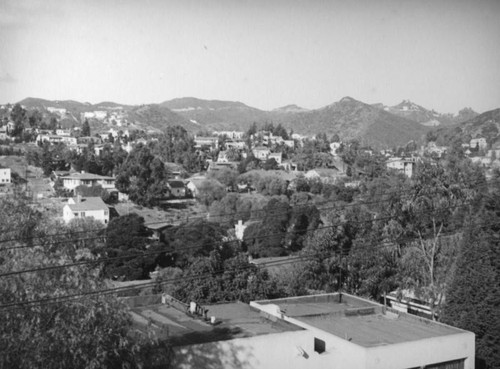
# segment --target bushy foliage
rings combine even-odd
[[[116,181],[116,188],[120,191],[129,195],[130,200],[140,205],[149,206],[156,206],[165,196],[165,192],[167,188],[167,175],[164,164],[159,158],[155,157],[149,148],[145,146],[140,145],[133,150],[119,169]]]
[[[236,301],[249,302],[253,300],[283,297],[284,293],[278,286],[276,281],[265,271],[250,263],[244,255],[240,255],[224,260],[217,251],[213,251],[209,257],[202,257],[195,259],[183,273],[179,283],[177,283],[173,293],[175,297],[186,302],[193,301],[201,303],[212,303],[230,301]]]
[[[141,343],[129,336],[131,325],[130,317],[126,308],[112,295],[91,294],[107,287],[99,277],[100,269],[98,262],[76,266],[11,275],[0,278],[0,305],[14,305],[2,308],[0,323],[0,345],[2,353],[0,357],[0,367],[7,368],[139,368],[154,358],[145,356],[145,352],[159,344],[147,339]],[[0,274],[20,270],[57,266],[95,258],[85,242],[68,241],[62,243],[61,233],[81,232],[81,225],[73,224],[67,228],[36,211],[21,198],[0,199],[0,223],[2,227],[1,237],[3,246],[0,252]],[[10,246],[36,246],[37,247],[9,248]],[[163,360],[163,365],[168,365],[168,360]],[[77,296],[71,300],[65,296]]]
[[[107,262],[104,267],[103,272],[105,277],[123,280],[145,279],[149,277],[149,272],[153,271],[156,265],[156,259],[160,256],[155,254],[151,255],[157,248],[149,246],[153,243],[150,239],[149,241],[150,231],[145,227],[143,218],[134,213],[132,213],[111,220],[106,230],[106,246],[99,252],[109,258],[114,258],[119,257],[120,259]]]

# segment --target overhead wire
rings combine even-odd
[[[35,236],[20,238],[0,239],[0,243],[4,243],[18,241],[29,241],[37,239],[86,233],[91,233],[97,231],[102,231],[106,228],[98,228],[82,231],[75,231],[52,234],[46,234],[42,236]],[[387,199],[383,200],[378,200],[352,203],[348,204],[342,204],[340,210],[336,204],[332,207],[317,209],[323,211],[334,210],[341,211],[349,207],[368,205],[393,201],[392,199]],[[297,204],[282,212],[272,212],[273,215],[281,215],[290,214],[290,210],[304,208],[311,206],[316,206],[321,203],[326,204],[334,202],[334,200],[328,200],[318,203],[312,203]],[[263,213],[267,211],[263,209],[256,210],[244,212],[234,212],[211,216],[210,219],[215,218],[230,217],[236,215],[241,215],[242,217],[246,214],[247,215],[255,216],[255,213]],[[379,196],[404,194],[408,194],[407,190],[403,191],[393,191],[378,193]],[[164,221],[160,221],[156,222],[144,223],[147,226],[167,223]],[[181,225],[180,228],[198,228],[197,224],[193,226],[187,225]],[[208,217],[205,216],[201,217],[188,219],[193,222],[198,219],[203,220]],[[480,181],[481,186],[491,184],[491,182]],[[441,191],[431,192],[426,193],[427,196]],[[31,246],[22,246],[25,247],[33,247]]]

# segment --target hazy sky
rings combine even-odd
[[[317,108],[349,96],[368,103],[380,102],[393,106],[405,98],[437,111],[454,113],[467,105],[480,112],[500,107],[500,1],[420,0],[369,1],[231,0],[114,0],[0,0],[0,103],[15,102],[29,96],[55,100],[71,99],[96,103],[104,100],[130,104],[155,103],[178,97],[191,96],[207,99],[237,100],[261,109],[270,109],[294,103],[307,108]]]

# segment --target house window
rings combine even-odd
[[[73,213],[75,217],[78,217],[80,215],[77,213]]]
[[[85,217],[85,212],[81,212],[81,216],[84,217]]]
[[[317,338],[314,338],[314,351],[320,354],[324,352],[325,352],[325,341],[322,340]]]

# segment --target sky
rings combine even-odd
[[[367,103],[399,104],[403,98],[443,113],[456,113],[466,106],[482,112],[500,107],[500,0],[422,0],[418,1],[396,0],[368,1],[326,0],[82,0],[0,0],[0,103],[14,103],[27,97],[88,102],[112,101],[124,104],[158,103],[175,98],[190,96],[199,98],[238,101],[266,111],[292,103],[313,110],[350,96]]]

